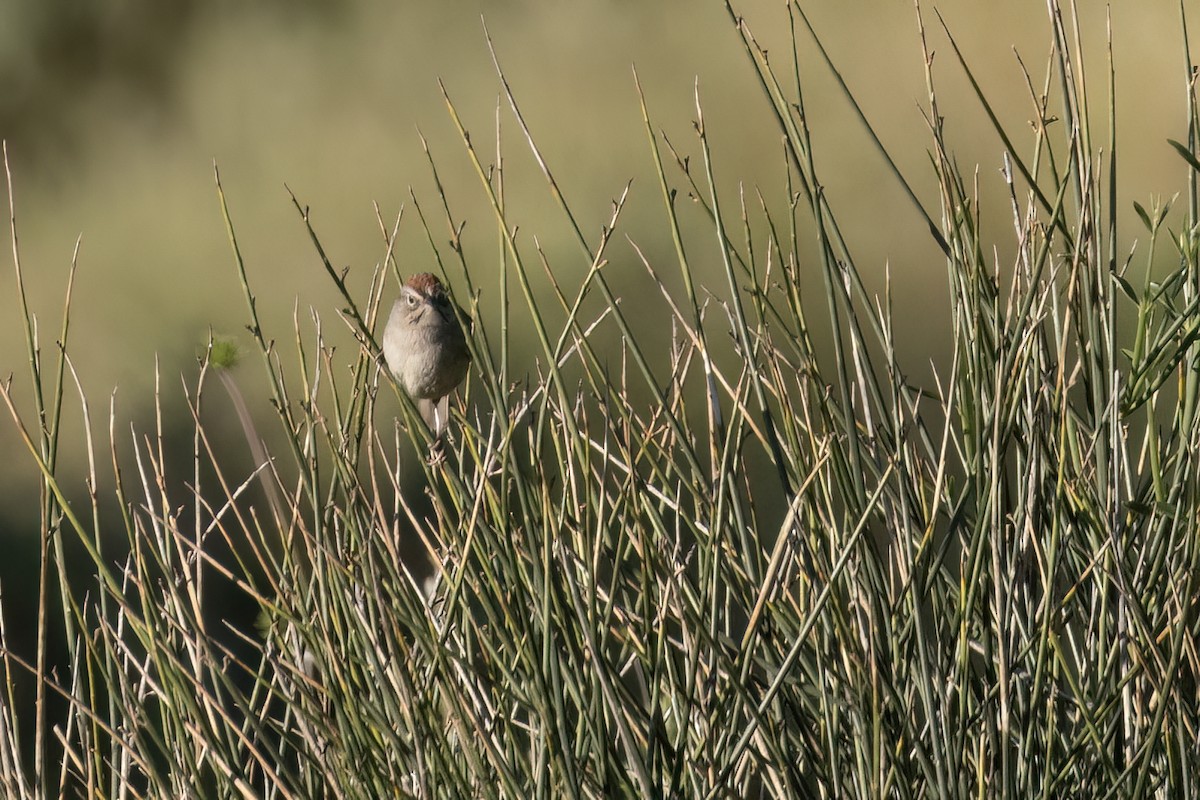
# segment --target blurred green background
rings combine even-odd
[[[117,388],[117,437],[129,449],[129,422],[150,429],[156,357],[160,366],[167,429],[190,443],[180,375],[191,381],[208,331],[244,336],[246,315],[213,185],[212,161],[218,162],[265,327],[290,356],[293,309],[320,312],[329,333],[339,329],[336,298],[284,188],[285,182],[308,207],[329,256],[360,290],[385,251],[371,202],[391,221],[411,188],[439,227],[438,201],[416,129],[428,137],[479,284],[481,324],[495,326],[495,224],[438,91],[441,78],[485,157],[492,158],[499,87],[480,22],[485,15],[502,64],[536,138],[585,231],[595,239],[626,182],[634,180],[622,227],[669,278],[677,272],[631,74],[636,63],[655,121],[697,166],[693,91],[698,81],[723,198],[736,203],[739,184],[761,190],[776,214],[786,207],[781,141],[724,5],[714,0],[637,0],[390,2],[131,0],[102,4],[70,0],[7,0],[0,8],[0,133],[7,141],[15,188],[21,255],[45,353],[53,354],[65,279],[75,239],[82,235],[70,351],[91,402],[103,465],[109,391]],[[943,355],[948,329],[945,270],[926,232],[862,130],[805,33],[800,36],[805,99],[827,192],[864,273],[881,292],[886,264],[891,270],[902,352],[915,374]],[[938,215],[921,109],[926,93],[913,5],[905,0],[848,3],[814,0],[804,6],[883,141],[934,217]],[[1184,188],[1184,167],[1165,140],[1185,138],[1185,75],[1177,3],[1156,0],[1113,7],[1122,209]],[[1019,147],[1031,144],[1033,108],[1013,50],[1019,53],[1041,87],[1050,43],[1044,3],[947,0],[938,6]],[[1001,149],[954,59],[930,5],[926,10],[942,111],[961,166],[977,164],[985,218],[1003,265],[1011,214],[999,173]],[[528,247],[537,236],[564,286],[573,288],[586,267],[506,107],[502,112],[509,211]],[[7,418],[0,425],[0,533],[16,546],[0,574],[11,615],[12,581],[36,574],[36,543],[29,538],[36,475]],[[631,247],[619,236],[610,250],[609,281],[643,323],[666,346],[665,318]],[[28,370],[10,260],[6,256],[0,293],[0,377],[13,374],[18,398],[28,398]],[[734,4],[779,65],[790,59],[787,14],[780,0],[740,0]],[[1104,96],[1106,12],[1087,3],[1080,33],[1095,87]],[[411,207],[402,223],[397,255],[405,272],[429,269],[434,261]],[[67,400],[64,469],[83,496],[78,403]],[[716,249],[691,245],[700,282],[724,297]],[[266,430],[273,424],[257,365],[245,365],[241,381]],[[222,397],[213,400],[236,457],[250,462]],[[1098,144],[1104,137],[1103,109],[1095,109]],[[1138,232],[1127,214],[1126,252]]]

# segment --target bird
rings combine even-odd
[[[456,311],[440,280],[432,273],[417,273],[409,277],[402,286],[400,295],[393,305],[383,336],[383,352],[387,366],[399,384],[415,402],[422,418],[436,437],[446,426],[448,415],[448,395],[465,380],[471,357],[459,315],[466,316],[460,309]]]

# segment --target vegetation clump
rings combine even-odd
[[[590,237],[562,192],[496,60],[507,114],[536,163],[578,252],[550,254],[520,237],[505,208],[503,167],[478,151],[447,92],[446,103],[494,216],[500,246],[486,267],[466,258],[450,200],[412,207],[438,272],[472,319],[490,302],[500,324],[473,326],[471,373],[438,444],[380,365],[381,311],[400,285],[395,226],[380,221],[382,258],[365,294],[356,295],[327,256],[307,207],[296,204],[359,347],[348,355],[327,347],[320,317],[297,325],[290,345],[263,329],[224,193],[216,181],[253,341],[278,421],[268,453],[231,382],[238,346],[215,338],[185,386],[193,442],[190,465],[164,459],[162,421],[137,437],[132,470],[73,376],[66,313],[58,348],[45,349],[28,310],[16,247],[17,290],[25,312],[34,409],[21,409],[8,382],[0,392],[42,478],[42,585],[36,658],[25,661],[0,638],[0,786],[8,797],[654,797],[1185,796],[1200,791],[1197,583],[1200,579],[1200,271],[1195,86],[1187,94],[1188,142],[1178,143],[1185,209],[1135,202],[1118,193],[1112,56],[1084,67],[1074,15],[1050,0],[1048,71],[1028,78],[1035,113],[1031,148],[1002,126],[947,28],[948,68],[966,76],[998,137],[1009,221],[1002,235],[981,214],[979,181],[962,172],[947,143],[924,26],[919,39],[926,68],[931,185],[908,183],[863,115],[862,122],[945,261],[952,357],[924,384],[897,355],[899,309],[868,290],[821,181],[799,67],[778,68],[730,7],[730,18],[785,145],[777,182],[752,199],[718,182],[698,91],[691,154],[667,141],[636,88],[658,185],[650,187],[674,252],[654,253],[632,241],[615,266],[629,188]],[[255,459],[248,473],[218,459],[207,389],[215,367],[233,396]],[[83,417],[90,503],[77,504],[56,463],[64,406]],[[629,264],[655,283],[671,336],[646,337],[621,303]],[[212,603],[232,592],[261,610],[261,631],[213,617]],[[537,341],[536,372],[516,375],[512,331],[528,324]],[[70,586],[66,542],[83,543],[94,580]],[[796,3],[789,8],[793,49],[821,44]],[[120,516],[106,515],[95,487],[109,462]],[[13,686],[33,675],[36,708],[23,716]],[[1127,211],[1145,228],[1136,247],[1117,238]],[[56,669],[46,656],[60,626],[68,660]],[[719,264],[720,285],[699,285],[699,262]],[[125,534],[119,559],[102,531]]]

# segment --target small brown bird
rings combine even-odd
[[[448,395],[464,380],[471,358],[465,335],[452,303],[439,279],[431,273],[419,273],[411,276],[402,287],[400,296],[394,303],[383,337],[383,352],[388,366],[399,383],[416,403],[423,419],[436,437],[445,428],[448,417]]]

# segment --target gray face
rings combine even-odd
[[[405,285],[402,291],[402,300],[404,304],[405,315],[410,325],[426,327],[447,325],[455,323],[455,317],[448,298],[440,286],[434,286],[427,292]]]

